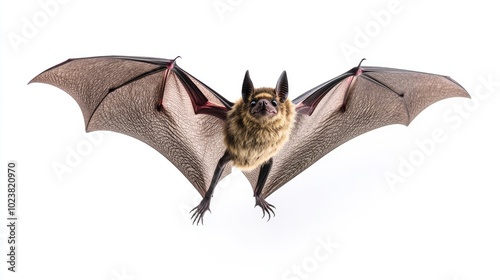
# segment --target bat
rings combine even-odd
[[[203,223],[204,214],[210,210],[210,202],[217,183],[231,172],[232,165],[241,169],[253,188],[256,206],[261,208],[263,217],[275,215],[274,206],[266,201],[271,194],[325,155],[340,145],[368,131],[391,124],[408,125],[423,109],[440,100],[452,97],[470,97],[466,90],[451,78],[446,76],[392,68],[363,66],[359,65],[342,74],[319,85],[293,99],[288,98],[289,87],[286,72],[282,72],[274,88],[266,87],[254,88],[248,70],[244,75],[241,98],[233,103],[178,66],[175,59],[119,56],[102,56],[67,60],[41,73],[29,82],[52,84],[68,93],[75,99],[82,111],[86,131],[106,130],[121,133],[143,141],[165,156],[190,182],[202,197],[200,204],[191,210],[193,224]]]

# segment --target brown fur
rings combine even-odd
[[[250,100],[257,98],[267,98],[270,100],[277,98],[274,89],[270,88],[257,88],[246,103],[241,99],[237,101],[227,115],[227,125],[225,131],[225,142],[227,149],[231,156],[233,165],[243,170],[250,170],[258,167],[273,157],[288,140],[294,122],[295,110],[293,103],[287,98],[283,103],[279,102],[277,114],[270,118],[264,118],[258,119],[250,114]]]

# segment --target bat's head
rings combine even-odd
[[[249,75],[249,71],[246,71],[242,88],[242,98],[244,110],[248,115],[257,120],[263,121],[279,117],[285,112],[281,111],[287,111],[290,103],[287,98],[288,94],[288,83],[286,73],[284,70],[277,82],[276,88],[268,88],[264,87],[255,89]]]
[[[276,88],[256,88],[255,90],[247,70],[242,87],[242,98],[238,100],[227,114],[227,124],[225,128],[225,137],[224,139],[227,149],[231,156],[233,165],[244,170],[251,170],[261,165],[267,161],[278,152],[288,139],[294,124],[295,116],[295,107],[288,97],[288,85],[286,73],[283,72],[277,82]]]

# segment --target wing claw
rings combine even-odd
[[[207,166],[213,166],[225,149],[223,135],[226,114],[233,104],[195,77],[182,69],[175,63],[179,57],[171,59],[119,56],[103,56],[71,59],[50,68],[32,79],[30,83],[39,82],[53,85],[65,91],[76,100],[81,109],[87,132],[104,130],[122,133],[142,141],[158,151],[179,169],[203,197],[209,186],[212,173]],[[194,210],[193,218],[196,223],[203,222],[203,215],[208,209],[208,205],[206,209],[200,207]],[[231,168],[226,168],[221,175],[221,179],[231,172]],[[195,134],[185,133],[196,130]],[[211,149],[206,149],[209,142]]]
[[[273,156],[273,167],[263,184],[259,179],[260,170],[256,169],[245,173],[255,191],[261,187],[260,195],[265,198],[270,195],[331,151],[351,139],[370,131],[387,125],[396,124],[408,125],[419,113],[432,104],[443,99],[453,97],[470,97],[464,88],[447,76],[391,68],[367,66],[361,66],[362,60],[357,66],[340,75],[313,88],[293,100],[297,113],[293,130],[288,142],[284,145],[277,155]],[[261,206],[265,215],[270,211],[265,206]]]

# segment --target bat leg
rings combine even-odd
[[[193,219],[193,224],[198,224],[201,222],[203,226],[203,217],[206,211],[210,211],[209,207],[210,203],[215,187],[220,179],[220,175],[221,176],[226,165],[231,159],[230,154],[226,151],[219,161],[215,169],[214,174],[212,178],[210,186],[199,205],[192,209],[190,213],[194,211],[193,216],[192,214],[191,219]]]
[[[275,213],[273,209],[273,208],[276,209],[273,205],[268,203],[261,195],[264,186],[271,169],[273,161],[272,158],[267,162],[261,166],[257,183],[254,195],[256,202],[255,207],[257,206],[261,207],[263,214],[262,218],[264,218],[267,213],[268,217],[268,221],[269,221],[271,217],[271,212],[275,217]]]

